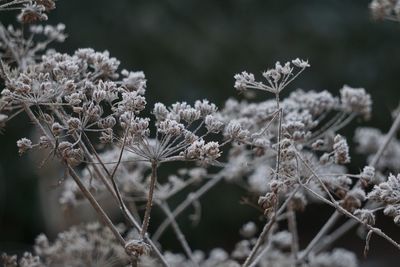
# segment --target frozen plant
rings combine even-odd
[[[24,112],[36,127],[38,137],[23,137],[15,142],[20,156],[35,150],[47,152],[39,165],[44,166],[51,156],[57,158],[65,171],[59,202],[66,208],[73,209],[88,202],[102,223],[81,224],[61,233],[52,242],[43,234],[37,237],[33,251],[20,256],[3,254],[1,259],[4,266],[192,266],[197,267],[232,266],[312,266],[357,266],[357,259],[354,253],[338,248],[327,251],[334,241],[356,224],[366,229],[365,254],[369,251],[371,235],[378,235],[400,250],[400,244],[375,225],[378,210],[394,218],[395,224],[400,222],[400,177],[387,173],[398,171],[400,146],[394,136],[400,125],[400,114],[396,117],[390,130],[386,135],[373,128],[358,128],[355,135],[356,149],[351,148],[341,130],[356,118],[370,119],[372,99],[365,89],[344,85],[337,97],[326,91],[292,90],[285,99],[281,95],[303,71],[310,67],[307,60],[296,59],[283,63],[278,62],[262,74],[262,82],[246,70],[234,76],[234,88],[240,91],[255,89],[273,96],[259,103],[229,99],[221,109],[205,99],[189,103],[183,101],[168,105],[157,102],[147,116],[142,115],[147,108],[147,79],[142,71],[120,70],[120,62],[107,51],[99,52],[90,48],[78,49],[72,54],[60,53],[47,47],[53,42],[63,42],[66,38],[63,23],[56,26],[27,25],[48,19],[46,13],[55,7],[53,1],[0,1],[0,10],[19,10],[18,27],[0,25],[0,73],[4,86],[0,99],[0,128],[6,127],[6,123]],[[191,206],[194,211],[189,217],[195,225],[202,219],[201,197],[221,182],[236,184],[253,197],[242,201],[260,211],[260,216],[247,223],[238,231],[241,236],[231,252],[216,246],[208,252],[203,252],[189,243],[177,219]],[[297,221],[299,213],[305,211],[310,202],[335,210],[332,215],[311,240],[303,247]],[[373,1],[370,6],[374,12],[383,12],[379,17],[389,17],[397,12],[393,1]],[[367,155],[367,162],[358,173],[348,173],[347,164],[351,162],[352,150]],[[170,226],[183,250],[171,253],[160,239]],[[116,223],[100,200],[105,195],[124,218],[123,224]],[[178,164],[184,162],[184,168],[177,168],[167,175],[159,170],[166,164]],[[159,223],[150,220],[154,205],[165,215]],[[350,219],[333,231],[341,216]]]

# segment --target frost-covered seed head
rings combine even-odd
[[[340,90],[341,97],[341,101],[343,108],[346,112],[353,113],[353,112],[359,114],[367,119],[370,117],[372,101],[370,95],[366,93],[365,88],[352,88],[346,85]]]
[[[346,139],[340,135],[336,135],[334,139],[334,143],[333,146],[335,162],[338,164],[345,164],[350,162],[349,149]]]
[[[360,175],[360,178],[367,182],[367,183],[371,183],[373,181],[375,174],[375,168],[371,166],[365,166],[363,169],[363,170]]]
[[[215,133],[219,133],[222,129],[224,124],[213,115],[207,115],[204,120],[206,127],[209,132]]]
[[[159,102],[154,105],[153,113],[157,120],[160,121],[166,119],[168,114],[168,111],[165,105]]]
[[[373,212],[373,211],[366,209],[358,209],[354,211],[354,215],[355,215],[361,219],[361,221],[365,223],[370,225],[374,225],[375,223],[375,216]]]
[[[252,73],[248,73],[244,71],[243,72],[234,76],[235,81],[234,88],[240,91],[244,91],[247,89],[247,85],[255,82],[255,79],[253,74]]]
[[[17,141],[17,143],[18,151],[20,155],[21,155],[32,148],[32,141],[26,138],[23,138]]]

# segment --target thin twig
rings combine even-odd
[[[152,248],[157,257],[160,261],[163,266],[169,267],[169,265],[164,257],[153,241],[146,236],[144,239]],[[47,136],[48,140],[52,140],[52,139],[42,126],[39,121],[27,105],[24,106],[25,111],[29,117],[40,129],[43,135]],[[96,173],[101,179],[106,186],[113,197],[116,197],[115,193],[110,185],[108,181],[104,176],[102,172],[97,168],[97,165],[94,165],[94,169]],[[127,217],[134,227],[140,232],[141,228],[139,224],[129,211],[128,209],[124,210]],[[85,156],[91,159],[91,155],[85,144],[81,140],[80,144],[85,154]],[[54,146],[56,145],[52,144],[54,148]]]
[[[339,205],[339,203],[333,199],[329,200],[319,194],[313,190],[304,185],[302,186],[321,200],[326,203],[336,208],[336,210],[350,218],[353,219],[373,232],[378,235],[382,237],[388,241],[398,249],[400,250],[400,244],[399,244],[387,235],[380,229],[372,226],[371,225],[364,222],[359,218],[354,215]],[[317,179],[326,193],[331,197],[331,195],[328,189],[321,179],[315,172],[304,160],[301,156],[297,153],[300,158],[300,159],[311,172],[316,179],[317,177]]]
[[[400,126],[400,112],[396,118],[391,127],[384,141],[371,161],[369,166],[376,167],[384,152],[391,141],[394,137],[396,133]],[[354,221],[348,221],[341,227],[336,230],[329,236],[325,239],[323,239],[323,243],[320,245],[325,248],[338,239],[358,223]],[[332,220],[337,221],[340,217],[340,215],[336,210],[331,216],[323,227],[324,228],[326,224]],[[358,180],[354,187],[358,187],[362,184],[360,180]],[[319,238],[320,240],[327,231]],[[321,249],[319,248],[316,250],[321,251]],[[366,205],[370,202],[367,201]],[[313,246],[317,245],[315,243]]]
[[[256,243],[253,247],[250,253],[246,259],[242,266],[245,267],[249,266],[256,254],[261,245],[265,240],[265,239],[273,225],[273,224],[278,216],[283,213],[289,203],[300,188],[300,185],[297,185],[295,189],[293,190],[289,196],[281,206],[272,216],[270,220],[266,224],[263,229],[261,233],[257,239]]]
[[[169,219],[171,220],[171,224],[174,231],[178,240],[181,244],[186,254],[193,264],[194,266],[199,267],[198,263],[195,259],[193,255],[193,253],[184,235],[181,230],[172,213],[167,203],[165,202],[163,203],[158,203],[158,204]]]
[[[292,253],[294,262],[298,261],[297,260],[299,249],[299,239],[297,229],[296,214],[293,208],[292,204],[289,204],[287,214],[288,212],[288,228],[292,235],[291,252]]]
[[[205,184],[195,192],[190,194],[187,198],[176,207],[172,213],[173,217],[175,218],[180,214],[188,207],[197,199],[198,199],[207,192],[213,187],[220,181],[224,178],[223,177],[222,175],[218,175],[212,178]],[[171,222],[169,218],[166,218],[160,225],[153,235],[152,236],[152,240],[157,241],[161,236]]]
[[[140,234],[140,235],[142,239],[146,235],[149,224],[151,211],[153,202],[153,198],[155,186],[157,179],[157,163],[156,161],[152,161],[151,166],[151,171],[150,184],[147,202],[146,205],[145,214],[144,216]]]
[[[119,232],[110,219],[90,192],[84,185],[81,180],[80,178],[71,166],[67,164],[68,171],[70,175],[74,180],[78,186],[80,190],[89,202],[103,222],[108,226],[113,233],[114,235],[122,246],[125,247],[125,241]]]

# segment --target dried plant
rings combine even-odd
[[[302,72],[311,66],[307,61],[296,59],[282,64],[278,61],[274,67],[262,73],[262,82],[246,71],[234,76],[237,91],[260,90],[272,98],[258,103],[229,99],[221,109],[207,100],[198,100],[192,105],[185,102],[178,102],[168,107],[161,103],[155,103],[149,119],[141,114],[146,108],[146,78],[142,71],[133,72],[119,69],[120,62],[106,51],[97,52],[90,48],[77,50],[72,55],[59,53],[47,47],[53,41],[61,42],[65,41],[64,25],[53,26],[30,25],[28,35],[18,28],[0,26],[0,72],[4,85],[0,100],[0,128],[4,128],[7,122],[22,113],[26,113],[39,132],[39,137],[32,140],[26,137],[17,141],[18,152],[22,155],[32,150],[48,151],[41,164],[45,164],[51,157],[56,157],[65,169],[66,179],[62,184],[63,189],[59,199],[60,205],[73,209],[79,203],[88,201],[102,223],[82,224],[59,234],[55,241],[49,241],[45,235],[38,236],[33,252],[24,254],[20,257],[2,254],[3,266],[269,266],[358,266],[355,253],[338,248],[325,251],[341,236],[357,223],[367,231],[365,253],[369,251],[371,235],[378,235],[400,250],[400,245],[375,225],[376,213],[381,210],[400,224],[400,176],[388,173],[398,171],[400,146],[395,138],[400,122],[400,114],[396,117],[390,130],[386,135],[374,128],[358,128],[355,135],[356,151],[367,156],[367,162],[360,173],[350,174],[345,166],[351,161],[351,152],[346,137],[340,134],[341,129],[357,118],[368,119],[371,114],[372,97],[362,88],[354,88],[344,85],[337,97],[328,92],[295,90],[283,99],[281,95]],[[259,231],[254,222],[246,222],[239,231],[242,237],[230,253],[216,247],[209,253],[193,250],[176,220],[187,208],[193,206],[196,211],[192,219],[200,220],[200,200],[210,189],[223,180],[240,186],[258,198],[257,203],[249,203],[260,208],[264,225]],[[304,248],[299,243],[300,236],[296,215],[306,209],[308,203],[317,203],[334,209],[332,216]],[[23,26],[47,19],[46,12],[54,8],[54,1],[0,1],[0,10],[20,10],[17,19]],[[115,224],[98,200],[104,194],[112,197],[124,218],[124,224]],[[170,225],[185,254],[164,251],[159,239]],[[390,17],[396,13],[396,1],[373,1],[370,6],[377,18]],[[158,178],[159,167],[172,162],[186,162],[185,167],[169,175],[167,180]],[[149,233],[150,218],[154,204],[166,215],[164,221],[154,226],[155,232]],[[187,192],[189,188],[194,188],[179,205],[171,205],[177,195]],[[350,220],[332,231],[342,215]],[[143,215],[140,205],[145,204]]]

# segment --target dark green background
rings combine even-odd
[[[221,106],[227,98],[238,96],[233,87],[235,73],[245,70],[258,74],[279,60],[284,62],[297,57],[310,60],[311,66],[292,86],[310,90],[329,90],[335,93],[345,84],[355,87],[364,87],[372,96],[374,102],[372,119],[368,122],[358,122],[363,125],[373,125],[385,131],[390,127],[390,111],[396,107],[400,98],[398,87],[400,59],[400,24],[393,22],[377,22],[372,20],[368,8],[369,1],[329,0],[286,1],[239,0],[233,1],[211,0],[195,1],[179,0],[175,1],[81,0],[59,0],[57,9],[49,15],[51,24],[62,22],[66,24],[69,37],[65,43],[55,47],[60,51],[70,52],[81,47],[92,47],[97,50],[109,50],[111,54],[121,60],[123,68],[144,71],[148,80],[147,100],[150,106],[159,101],[168,104],[182,100],[191,102],[197,99],[206,98]],[[19,120],[11,123],[4,134],[0,136],[0,250],[16,251],[29,247],[36,235],[43,231],[42,214],[37,204],[35,168],[26,158],[18,156],[14,141],[29,134],[30,126],[25,118],[19,116]],[[221,246],[231,249],[238,237],[237,230],[242,223],[257,216],[256,212],[250,208],[239,204],[239,198],[245,194],[234,186],[222,184],[210,192],[203,208],[204,213],[203,222],[194,230],[185,219],[181,221],[195,248],[208,249],[213,246]],[[329,215],[331,210],[322,211],[317,207],[312,206],[300,217],[300,232],[305,233],[301,243],[306,243]],[[375,260],[381,261],[377,266],[389,266],[390,259],[399,258],[399,252],[378,237],[372,237],[369,265],[373,266]],[[355,250],[361,258],[363,242],[353,234],[341,240],[340,245]],[[390,221],[379,220],[389,232],[399,232]],[[355,156],[355,164],[350,167],[356,172],[362,167],[362,158]],[[176,248],[171,235],[167,235],[166,243],[170,243],[170,249]],[[0,12],[1,21],[5,23],[10,18]],[[349,127],[343,133],[351,136],[354,127]],[[259,95],[262,100],[266,95]]]

